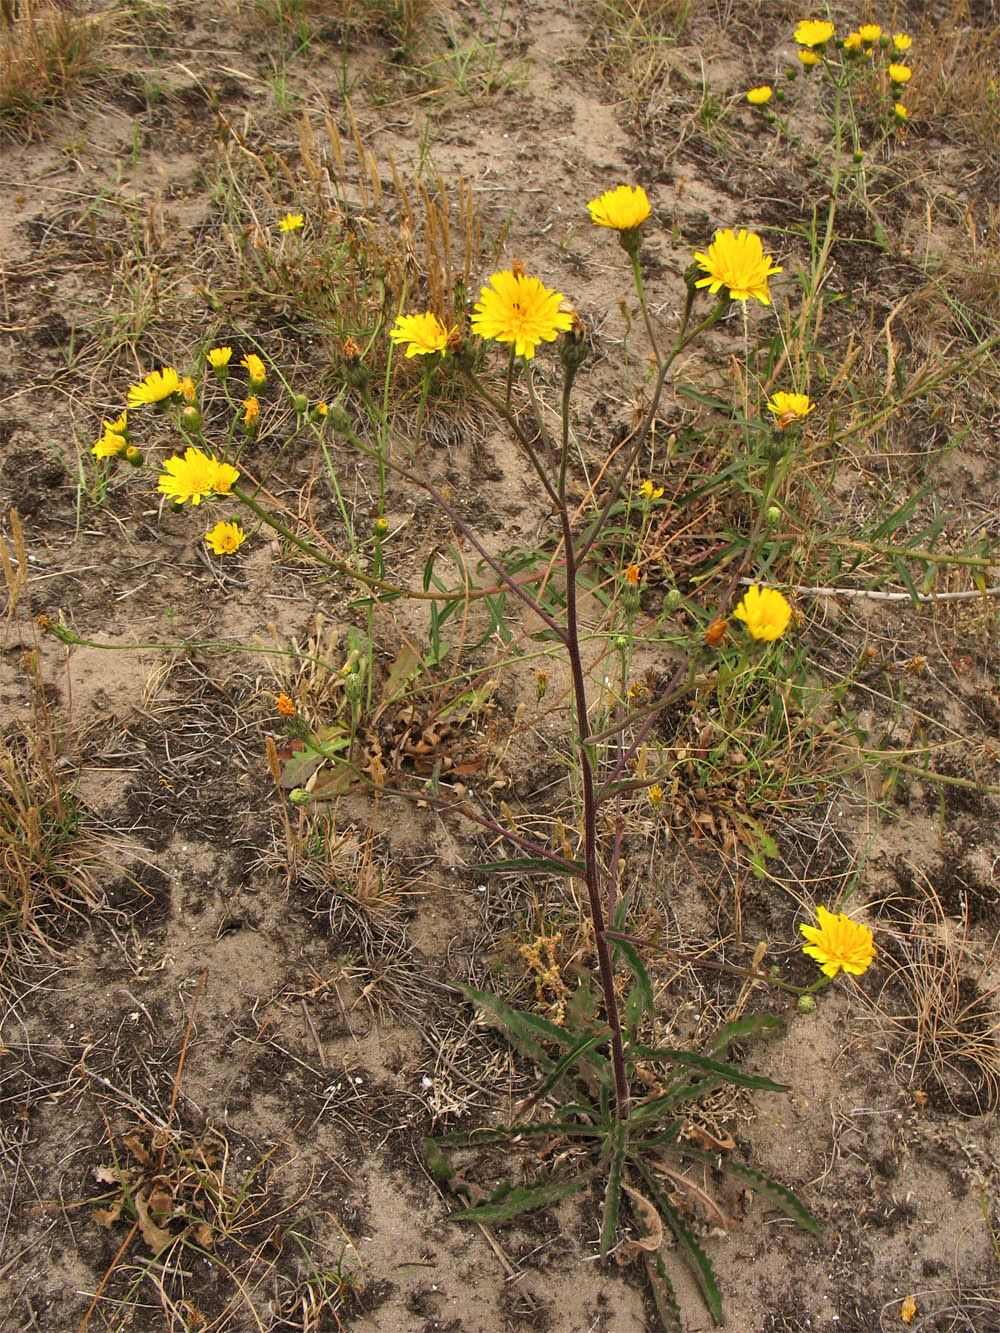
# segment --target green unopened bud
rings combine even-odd
[[[308,804],[314,799],[311,793],[305,789],[300,787],[295,787],[289,792],[288,798],[293,804],[300,805]]]
[[[375,520],[374,528],[375,534],[380,537],[384,536],[388,532],[389,524],[383,515]]]
[[[569,378],[572,378],[586,357],[588,350],[585,328],[577,312],[570,302],[564,298],[560,305],[561,311],[570,313],[573,322],[569,330],[564,332],[559,339],[558,347],[560,358]]]
[[[142,452],[135,446],[130,445],[126,447],[121,456],[130,464],[135,467],[141,466],[144,460]]]
[[[781,518],[781,509],[776,505],[770,505],[766,511],[765,517],[767,525],[771,528],[776,528],[780,522]]]
[[[638,587],[627,584],[621,589],[621,600],[622,606],[627,615],[633,615],[639,611],[641,602],[640,592]]]
[[[799,996],[796,1006],[798,1013],[802,1015],[809,1015],[814,1011],[816,1002],[814,996],[810,994],[804,994]]]
[[[620,652],[625,652],[629,646],[629,638],[625,635],[618,635],[615,639],[615,648]]]
[[[338,434],[349,435],[353,434],[351,420],[348,414],[340,404],[331,404],[328,409],[326,419],[332,429]]]
[[[864,153],[860,150],[856,150],[853,154],[853,160],[855,164],[859,164],[863,162],[864,158]]]
[[[682,601],[682,594],[678,588],[675,587],[668,590],[665,594],[663,600],[663,613],[668,616],[674,613],[678,608]]]
[[[688,266],[684,274],[684,280],[692,297],[699,290],[696,285],[698,281],[706,276],[705,272],[698,263],[697,261],[692,261]]]
[[[305,395],[297,394],[293,394],[291,399],[293,408],[297,415],[304,416],[308,408],[308,400]]]
[[[181,412],[181,426],[186,432],[193,433],[197,433],[200,429],[202,425],[202,414],[197,406],[190,405],[184,407]]]

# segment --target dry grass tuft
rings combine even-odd
[[[39,111],[65,98],[83,81],[98,70],[101,35],[100,23],[88,16],[80,16],[50,0],[25,0],[19,6],[8,1],[3,5],[0,26],[0,127],[22,129]]]

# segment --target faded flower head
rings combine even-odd
[[[482,337],[513,345],[515,354],[530,360],[539,341],[554,341],[558,333],[568,331],[574,321],[571,314],[560,309],[563,294],[548,289],[536,278],[511,270],[506,270],[491,275],[489,287],[483,287],[470,324],[472,331]]]
[[[832,979],[842,970],[853,975],[862,975],[873,961],[875,950],[872,931],[867,927],[852,920],[843,913],[835,915],[821,905],[817,909],[818,926],[800,925],[800,931],[809,942],[803,948],[803,952],[820,963],[822,972]]]
[[[640,226],[650,215],[651,210],[646,193],[641,186],[629,187],[623,184],[606,192],[587,204],[593,223],[620,231],[630,231]]]
[[[449,331],[433,312],[428,311],[421,315],[399,315],[389,334],[391,341],[396,344],[406,344],[406,358],[437,353],[443,353],[447,350],[449,339]]]
[[[722,287],[728,288],[730,299],[744,301],[754,296],[765,305],[771,305],[767,280],[770,275],[782,271],[781,266],[774,266],[770,255],[764,255],[762,242],[759,236],[741,229],[738,235],[727,229],[718,231],[707,253],[695,252],[694,259],[708,276],[694,283],[697,288],[706,287],[715,295]]]
[[[260,412],[260,406],[259,401],[255,395],[251,395],[242,404],[244,408],[243,423],[246,430],[251,432],[255,430],[259,422]]]
[[[661,786],[655,784],[649,788],[647,795],[650,803],[655,811],[662,803],[664,797],[664,793]]]
[[[294,717],[297,711],[294,703],[290,697],[283,692],[278,694],[275,702],[277,710],[281,715],[287,718]]]
[[[844,38],[843,46],[845,50],[850,52],[860,50],[862,45],[862,37],[860,31],[853,31]]]
[[[784,429],[805,417],[817,406],[809,398],[807,394],[790,393],[778,391],[767,402],[766,407],[777,419],[776,424],[779,429]]]
[[[732,613],[733,618],[743,621],[752,638],[762,641],[774,641],[781,637],[787,628],[791,617],[791,605],[778,590],[751,585]]]
[[[800,21],[795,31],[795,39],[798,44],[810,48],[820,46],[833,37],[835,29],[833,23],[823,20],[811,19]]]
[[[159,403],[177,393],[180,388],[180,381],[177,371],[171,367],[165,367],[160,370],[151,372],[138,384],[130,387],[127,397],[127,406],[132,407]]]
[[[773,95],[773,88],[769,85],[761,85],[750,89],[746,94],[746,98],[752,105],[759,106],[763,105],[770,101]]]
[[[299,230],[304,226],[304,216],[300,213],[287,212],[278,223],[279,229],[282,233],[287,233]]]
[[[634,587],[638,586],[640,579],[640,568],[631,562],[626,568],[624,576],[627,583]]]
[[[246,538],[246,534],[236,521],[220,521],[206,534],[205,541],[211,551],[218,556],[235,553]]]

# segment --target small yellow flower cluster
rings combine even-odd
[[[912,39],[906,32],[897,32],[891,38],[878,23],[864,23],[837,42],[848,58],[859,55],[873,55],[877,49],[891,50],[888,76],[895,94],[909,81],[913,71],[900,59],[912,46]],[[834,25],[826,20],[808,19],[800,21],[795,31],[795,39],[799,46],[798,58],[807,71],[827,59],[826,47],[834,38]],[[747,98],[756,105],[762,105],[771,92],[765,93],[766,85],[749,91]],[[894,113],[898,122],[904,121],[908,115],[906,107],[898,100],[894,105]]]

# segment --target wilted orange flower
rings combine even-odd
[[[625,571],[625,578],[628,583],[633,586],[637,586],[640,580],[640,570],[638,566],[634,564],[629,564]]]
[[[719,618],[712,622],[705,631],[705,643],[711,647],[717,647],[724,637],[728,628],[728,620]]]
[[[292,700],[282,691],[276,698],[276,707],[278,712],[285,717],[293,717],[296,713],[296,707]]]

